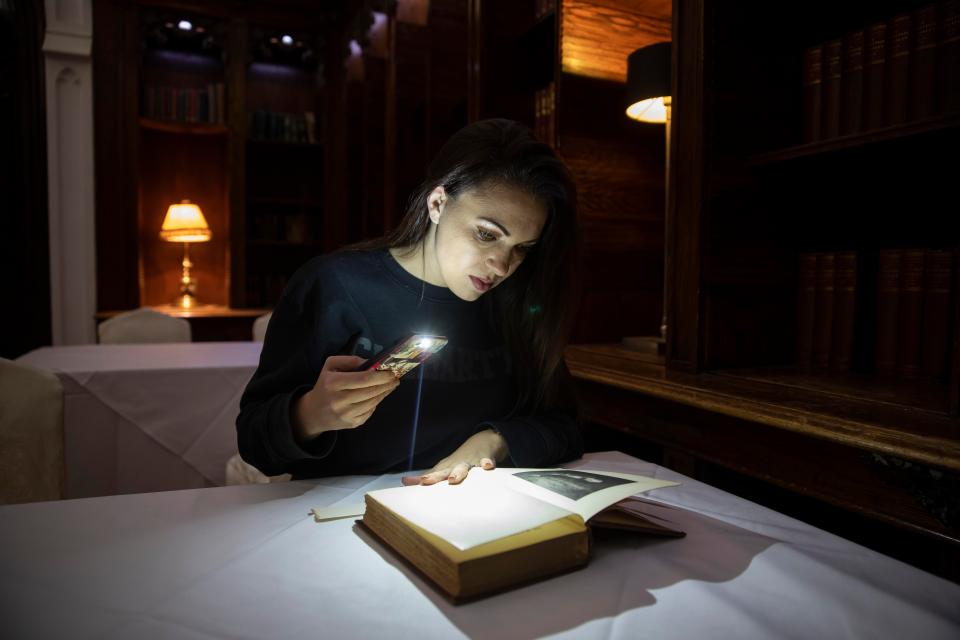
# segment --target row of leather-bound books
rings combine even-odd
[[[806,142],[819,141],[924,119],[960,111],[960,0],[947,0],[867,25],[825,42],[808,47],[803,57],[804,107],[804,138]]]
[[[861,367],[873,370],[879,377],[941,381],[946,377],[950,348],[955,256],[954,250],[910,248],[882,250],[869,256],[852,251],[800,254],[797,335],[797,363],[801,369],[826,369],[843,372],[851,370],[856,343],[862,345],[865,355]],[[872,287],[874,291],[862,291],[863,287]]]

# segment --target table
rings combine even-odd
[[[240,396],[258,363],[262,342],[243,342],[59,346],[39,348],[18,358],[19,363],[56,372],[64,387],[64,430],[67,498],[74,498],[223,485],[226,461],[237,452],[235,425]]]
[[[583,570],[455,607],[348,518],[317,524],[308,515],[309,508],[361,501],[364,491],[398,483],[398,476],[358,476],[120,496],[0,507],[0,613],[10,637],[195,638],[498,638],[738,638],[960,638],[960,586],[674,472],[616,452],[604,452],[565,466],[651,475],[683,483],[643,495],[677,508],[671,518],[688,532],[682,540],[651,539],[625,534],[596,538],[591,563]]]

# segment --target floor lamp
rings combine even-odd
[[[635,120],[650,123],[665,124],[666,151],[665,156],[665,189],[669,190],[670,172],[671,95],[671,42],[661,42],[635,50],[628,58],[627,91],[627,102],[626,115]],[[665,354],[667,331],[667,319],[666,250],[668,245],[666,215],[664,221],[664,275],[663,310],[659,336],[627,337],[623,339],[624,345],[662,358]]]

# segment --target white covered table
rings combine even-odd
[[[454,606],[349,519],[316,524],[308,514],[309,508],[359,501],[366,490],[398,482],[397,477],[354,477],[213,488],[0,507],[0,615],[8,637],[189,638],[463,638],[737,638],[894,638],[957,639],[960,635],[960,586],[670,471],[618,453],[602,453],[568,466],[646,474],[684,483],[643,495],[685,510],[672,510],[671,519],[688,531],[684,539],[658,540],[629,535],[597,536],[591,562],[585,569],[467,604]]]
[[[237,451],[235,425],[241,394],[257,366],[262,343],[255,342],[95,345],[44,347],[21,356],[17,362],[56,372],[64,387],[64,424],[67,497],[73,498],[223,485],[226,461]]]

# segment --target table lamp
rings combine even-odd
[[[210,240],[212,235],[206,220],[200,208],[187,199],[169,206],[160,231],[160,236],[163,240],[171,242],[182,242],[184,250],[182,265],[182,272],[179,295],[175,304],[182,308],[191,308],[196,306],[196,279],[191,276],[190,270],[193,265],[189,257],[189,244],[196,242],[205,242]]]
[[[665,166],[665,186],[669,195],[672,77],[672,45],[670,41],[653,44],[636,50],[628,56],[626,116],[646,123],[665,124],[666,143]],[[666,256],[668,244],[666,218],[665,216],[664,237],[664,287],[663,310],[659,337],[634,337],[624,338],[624,344],[662,357],[665,353],[667,326],[666,312],[667,300],[666,271]]]

